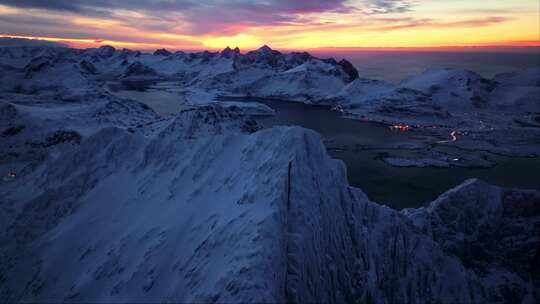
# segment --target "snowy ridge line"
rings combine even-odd
[[[212,104],[183,111],[169,119],[130,130],[112,125],[82,138],[80,143],[62,149],[55,145],[43,149],[58,149],[56,156],[48,156],[31,171],[0,184],[1,205],[0,296],[8,302],[237,302],[368,302],[381,303],[404,302],[535,302],[540,279],[534,269],[540,224],[540,192],[504,189],[475,180],[470,180],[444,194],[426,208],[397,211],[370,201],[362,191],[348,185],[345,164],[329,157],[319,135],[312,131],[297,127],[277,127],[260,130],[238,109]],[[109,114],[124,120],[122,108],[113,108]],[[15,105],[17,115],[25,114]],[[10,137],[26,136],[21,132]]]

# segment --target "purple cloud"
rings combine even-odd
[[[206,1],[188,0],[74,0],[67,1],[63,0],[0,0],[0,4],[27,9],[38,9],[54,11],[62,11],[77,14],[107,18],[114,18],[128,25],[147,30],[153,30],[157,29],[171,31],[179,30],[183,33],[187,31],[193,34],[217,33],[230,33],[249,26],[276,25],[282,25],[306,21],[297,15],[302,14],[329,12],[346,13],[356,9],[346,4],[347,0],[258,0],[254,1],[242,0],[210,0]],[[114,14],[114,9],[120,9],[140,12],[154,20],[155,25],[127,18],[119,17]]]
[[[0,0],[0,4],[25,9],[24,14],[4,15],[0,19],[0,23],[4,23],[4,29],[17,27],[21,29],[13,33],[28,34],[33,27],[32,32],[41,32],[51,30],[48,34],[57,35],[64,35],[74,30],[60,29],[55,25],[46,24],[56,20],[47,20],[47,15],[29,9],[34,9],[65,13],[67,22],[70,16],[79,15],[114,20],[128,28],[132,28],[148,32],[164,32],[176,34],[201,35],[234,35],[242,32],[249,28],[261,26],[316,26],[320,25],[315,14],[324,13],[361,15],[366,14],[383,14],[393,12],[403,12],[410,8],[409,0],[321,0],[180,0],[46,0]],[[142,13],[137,16],[118,14],[119,10]],[[35,22],[28,22],[28,16],[36,16]],[[9,25],[6,19],[11,19],[14,23]],[[87,29],[89,34],[96,33],[91,29]],[[22,22],[16,22],[19,17]]]
[[[122,9],[153,12],[162,11],[184,12],[193,9],[201,10],[202,9],[215,10],[215,16],[220,15],[217,13],[223,10],[236,11],[264,11],[268,13],[279,14],[289,14],[312,13],[323,12],[335,10],[346,11],[347,7],[345,4],[346,0],[320,0],[316,1],[300,0],[276,0],[262,1],[232,0],[228,1],[222,0],[210,0],[206,1],[186,0],[73,0],[67,1],[63,0],[1,0],[0,3],[8,6],[24,8],[32,8],[67,11],[89,14],[106,11],[112,9]]]

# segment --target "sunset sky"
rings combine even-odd
[[[0,32],[1,36],[26,37],[39,37],[67,43],[75,47],[88,47],[104,44],[135,49],[151,49],[162,47],[173,49],[220,49],[227,46],[253,49],[263,44],[282,49],[307,49],[337,47],[418,47],[508,45],[540,45],[540,5],[538,0],[364,0],[253,0],[149,0],[0,0]]]

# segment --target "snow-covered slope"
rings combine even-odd
[[[39,164],[49,155],[58,155],[62,151],[73,147],[79,144],[82,138],[92,135],[98,130],[105,127],[112,126],[128,129],[154,122],[160,118],[149,108],[143,104],[128,100],[121,99],[105,93],[97,92],[93,94],[87,93],[81,96],[77,94],[46,94],[38,95],[8,94],[0,95],[0,176],[4,177],[11,172],[23,173],[34,168]]]
[[[440,122],[451,115],[446,110],[439,105],[433,102],[432,96],[415,89],[401,87],[397,87],[389,83],[383,81],[362,79],[358,79],[347,85],[339,94],[329,99],[338,104],[335,109],[349,115],[359,116],[377,121],[396,121],[413,125],[421,122],[429,124],[436,120]]]
[[[316,101],[341,90],[345,84],[358,77],[358,73],[350,63],[344,60],[340,62],[330,59],[322,60],[305,53],[295,53],[283,54],[266,46],[242,55],[238,49],[233,50],[227,48],[221,52],[211,52],[187,53],[181,52],[171,53],[165,50],[160,50],[151,54],[132,51],[126,49],[118,50],[108,46],[93,49],[79,50],[64,48],[41,47],[10,47],[0,48],[0,57],[2,64],[0,71],[11,84],[3,81],[3,90],[28,92],[48,89],[52,90],[60,87],[59,83],[66,87],[77,87],[88,86],[90,82],[122,79],[129,80],[175,80],[185,91],[191,91],[196,95],[201,91],[218,91],[221,95],[278,96],[292,100],[305,101]],[[24,87],[30,78],[33,83],[33,88]]]
[[[488,106],[488,95],[496,86],[495,82],[483,78],[479,75],[473,72],[469,71],[444,68],[432,68],[419,75],[411,78],[402,82],[399,86],[405,88],[413,89],[432,96],[433,102],[444,107],[457,111],[464,109],[480,108]]]
[[[510,155],[522,156],[527,155],[538,155],[539,144],[536,139],[540,136],[540,70],[536,68],[497,76],[492,79],[485,79],[473,72],[446,68],[433,68],[420,75],[411,78],[397,85],[375,80],[357,79],[349,84],[337,94],[329,98],[330,102],[337,104],[334,109],[353,119],[360,119],[400,125],[407,125],[429,130],[446,137],[452,133],[457,134],[456,140],[443,142],[470,150],[483,150]]]
[[[540,67],[538,68],[533,68],[520,72],[509,73],[497,75],[493,79],[499,84],[490,95],[490,99],[496,108],[509,112],[519,112],[540,113]]]
[[[406,123],[417,124],[434,124],[455,123],[455,119],[452,119],[453,115],[461,117],[463,113],[473,112],[490,106],[489,94],[496,88],[496,82],[484,79],[472,72],[461,70],[434,68],[426,71],[422,74],[404,81],[398,85],[394,85],[381,81],[358,79],[351,83],[336,97],[341,104],[341,109],[349,113],[365,115],[370,115],[377,119],[383,120],[383,117]]]
[[[334,65],[321,61],[309,61],[305,63],[280,73],[268,75],[237,90],[244,95],[248,95],[260,97],[279,98],[288,100],[305,102],[310,103],[318,103],[338,92],[346,85],[349,77],[343,70],[336,69]]]
[[[540,86],[540,67],[535,67],[519,72],[505,73],[496,75],[494,78],[495,81],[501,84],[508,86],[512,85],[517,86]]]
[[[539,299],[538,287],[540,283],[540,274],[537,270],[539,265],[540,219],[540,193],[536,191],[521,191],[501,188],[489,185],[478,180],[469,180],[462,185],[445,193],[425,208],[404,210],[403,212],[423,231],[430,235],[441,245],[444,250],[458,257],[466,267],[475,271],[484,288],[489,302],[533,302]],[[527,290],[528,285],[536,288]]]
[[[286,302],[440,302],[444,303],[483,302],[501,296],[503,301],[525,298],[533,302],[532,292],[539,284],[521,279],[523,272],[499,257],[500,251],[495,250],[498,240],[489,239],[477,246],[485,250],[486,258],[497,259],[497,271],[491,271],[489,285],[466,256],[457,255],[445,241],[452,242],[461,234],[461,226],[444,226],[444,235],[422,227],[422,210],[401,213],[369,201],[362,191],[348,186],[344,164],[329,158],[319,136],[311,131],[295,127],[279,127],[261,130],[237,108],[208,105],[182,111],[175,117],[131,129],[105,127],[81,139],[80,143],[56,156],[50,155],[35,168],[4,180],[0,185],[1,207],[0,296],[7,301],[56,302]],[[482,201],[484,188],[470,188],[467,184],[438,199],[443,202],[447,197],[481,214],[498,202],[497,193],[513,193],[512,197],[504,196],[505,205],[530,217],[519,217],[525,248],[534,243],[538,227],[538,192],[495,190]],[[498,216],[511,224],[515,215],[502,212]],[[509,278],[513,281],[511,296],[502,282]],[[448,215],[460,216],[462,209]],[[522,264],[529,260],[510,260]]]
[[[513,113],[538,112],[540,105],[538,101],[540,70],[534,68],[520,72],[498,75],[491,80],[483,78],[474,72],[444,68],[432,68],[421,74],[410,78],[397,85],[375,80],[357,79],[349,84],[333,98],[340,105],[339,109],[354,115],[372,116],[377,120],[382,120],[382,116],[390,121],[424,125],[460,125],[466,127],[476,127],[480,124],[491,123],[502,118],[507,121],[509,116],[505,119],[495,113],[501,110],[507,110]],[[487,117],[486,121],[480,122],[482,115]]]

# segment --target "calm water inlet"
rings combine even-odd
[[[296,125],[315,130],[320,134],[332,157],[344,161],[347,166],[349,184],[362,189],[374,201],[385,204],[396,209],[419,207],[425,205],[447,190],[458,185],[468,178],[478,178],[493,184],[508,187],[531,189],[540,189],[540,181],[535,173],[540,172],[540,158],[518,158],[506,157],[489,154],[489,159],[497,163],[496,167],[488,168],[421,168],[411,167],[403,168],[390,166],[381,160],[381,155],[388,153],[406,156],[411,151],[406,149],[400,150],[395,146],[422,146],[441,139],[419,131],[405,132],[392,131],[384,125],[342,118],[339,113],[332,111],[327,107],[306,105],[300,103],[269,100],[243,100],[236,101],[251,102],[262,102],[277,111],[275,116],[258,117],[257,121],[264,127],[270,127],[278,125]],[[148,105],[162,115],[174,113],[185,107],[180,96],[173,92],[161,90],[156,86],[149,90],[134,89],[129,87],[116,87],[113,91],[119,96],[132,98]]]

